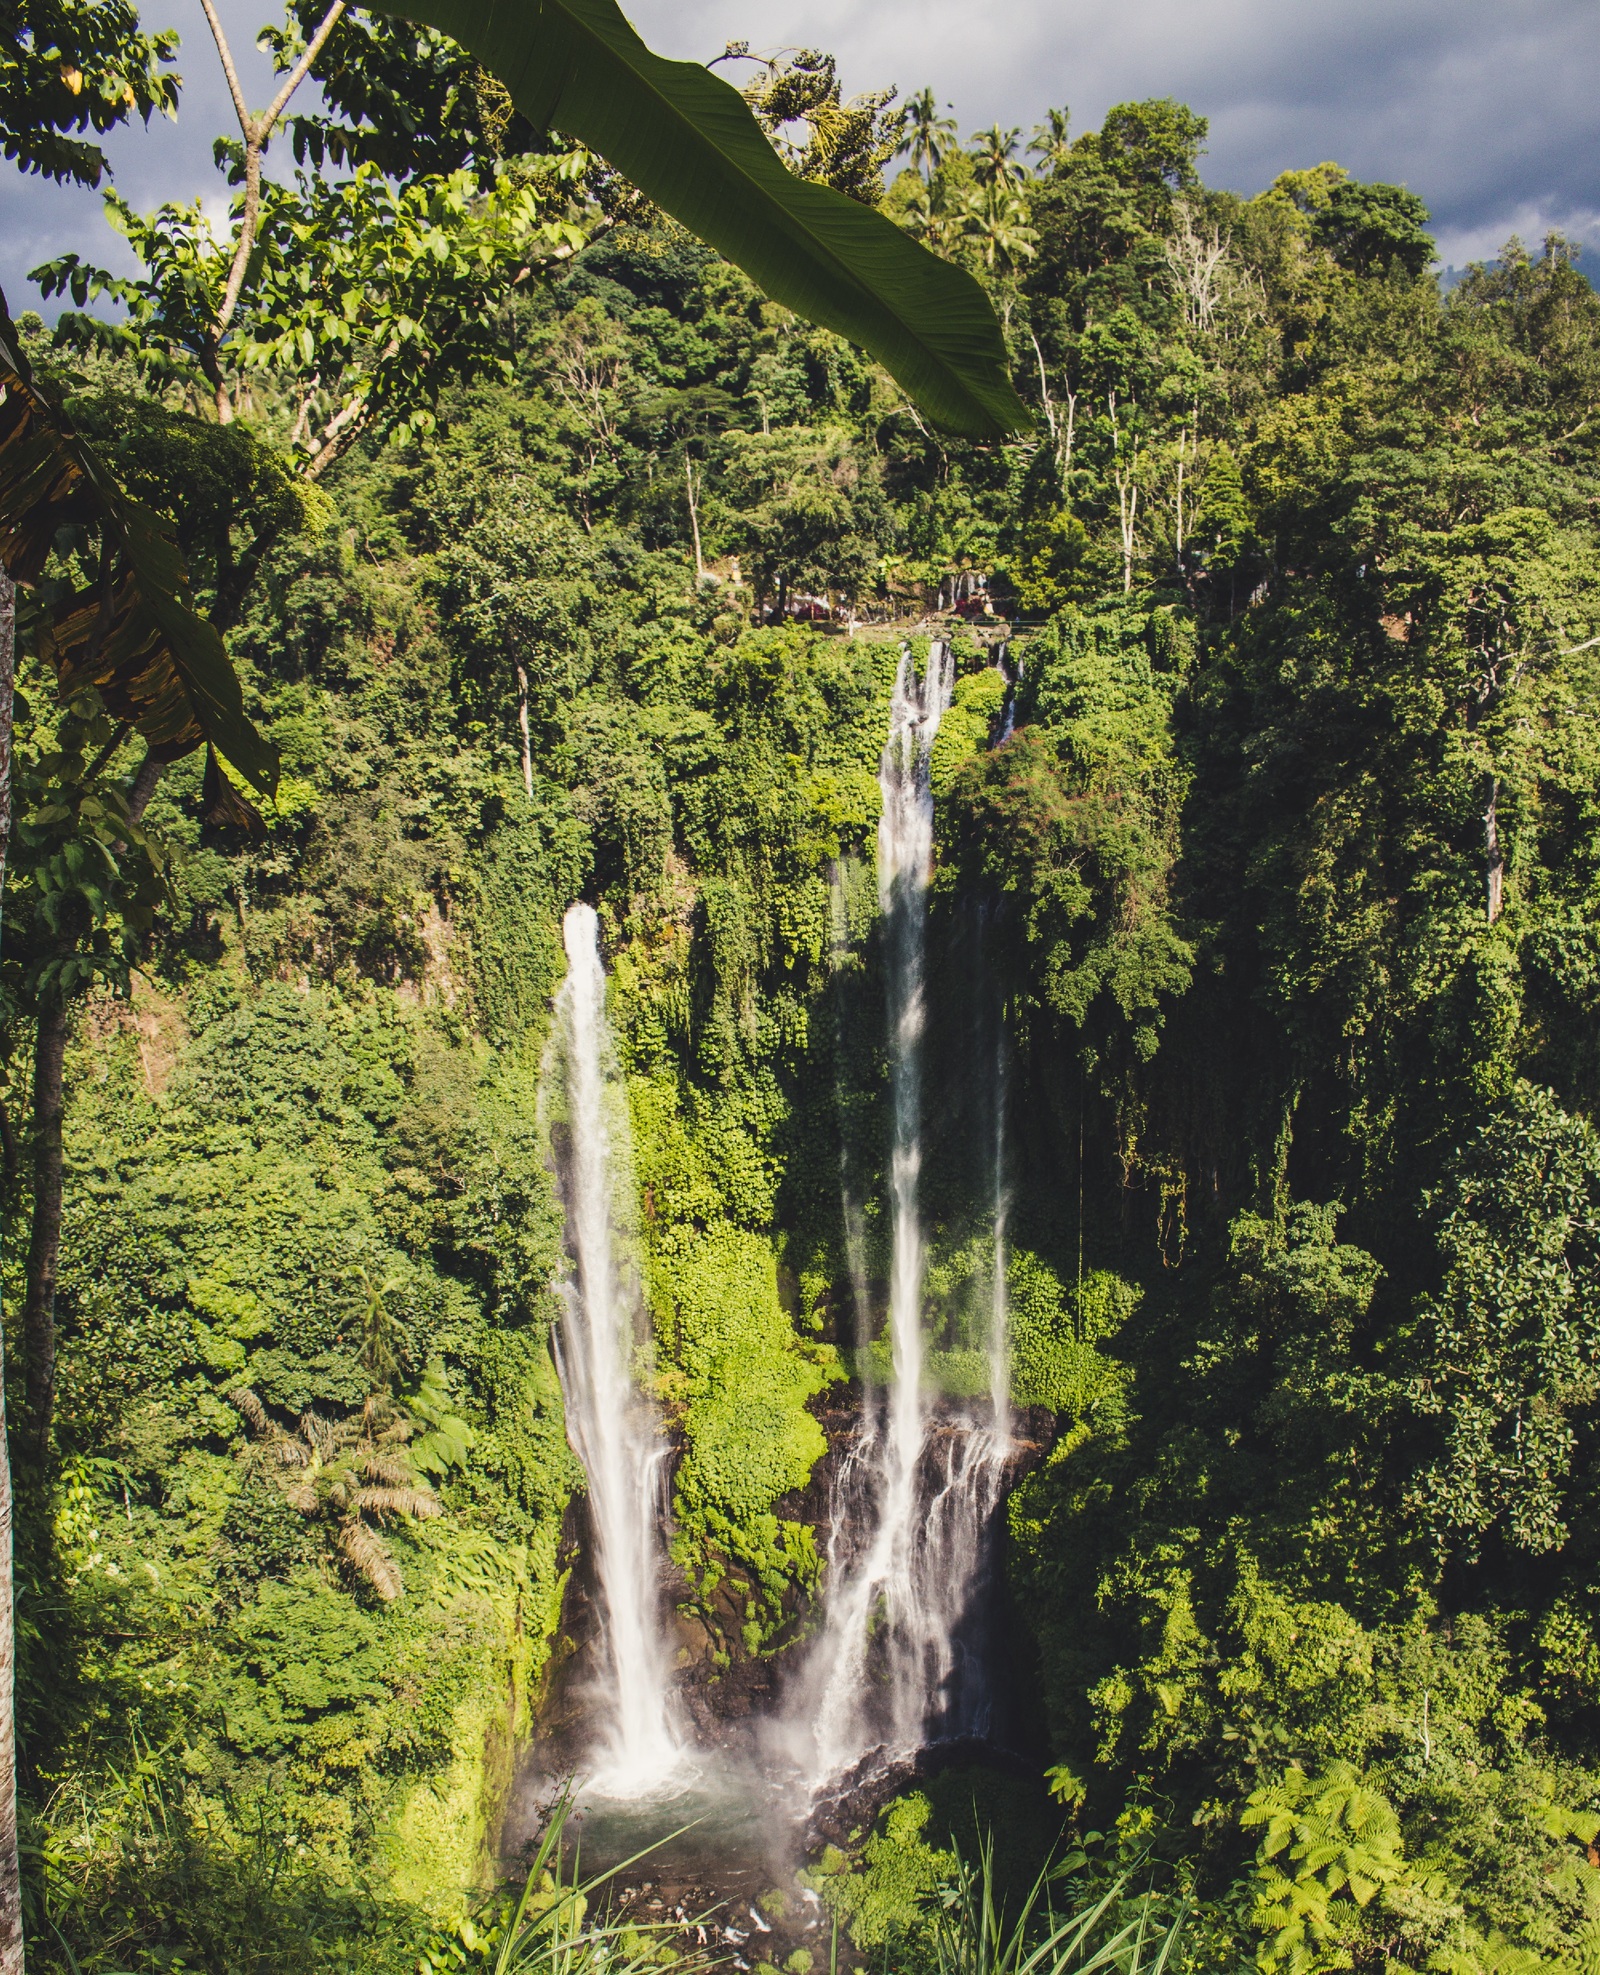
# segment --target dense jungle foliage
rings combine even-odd
[[[627,1076],[656,1384],[677,1436],[674,1552],[686,1625],[715,1669],[782,1653],[806,1635],[820,1561],[797,1498],[825,1447],[816,1401],[872,1364],[886,1281],[884,1001],[872,865],[879,755],[903,636],[921,653],[961,575],[983,577],[993,614],[954,624],[957,694],[937,742],[925,1201],[934,1377],[950,1397],[981,1391],[999,1122],[1005,1130],[1015,1400],[1056,1416],[1054,1448],[1010,1499],[1007,1568],[1022,1744],[1054,1792],[1049,1815],[995,1784],[982,1813],[1004,1855],[1042,1856],[1064,1817],[1083,1885],[1127,1872],[1193,1905],[1182,1952],[1194,1970],[1433,1969],[1459,1975],[1600,1968],[1600,807],[1600,303],[1558,238],[1439,287],[1419,200],[1320,164],[1245,200],[1202,184],[1203,119],[1166,100],[1118,107],[1097,131],[955,141],[928,99],[897,129],[880,101],[848,118],[817,60],[761,81],[814,131],[792,162],[864,196],[990,283],[1037,431],[1005,447],[942,442],[853,350],[782,313],[685,235],[624,201],[581,253],[504,304],[510,375],[444,389],[435,420],[356,446],[313,487],[295,472],[295,396],[266,382],[221,426],[179,377],[124,354],[32,346],[134,491],[172,514],[285,771],[259,836],[189,760],[164,774],[137,830],[114,800],[137,768],[92,703],[61,710],[36,674],[19,711],[20,840],[5,899],[6,1312],[25,1302],[35,1041],[52,1007],[70,1018],[54,1422],[19,1471],[24,1787],[35,1965],[89,1969],[473,1966],[472,1900],[560,1638],[577,1472],[549,1350],[562,1241],[537,1097],[566,903],[598,904]],[[940,1782],[898,1800],[855,1858],[829,1853],[816,1876],[864,1956],[925,1966],[952,1844],[974,1845],[972,1786]],[[884,191],[879,169],[902,133],[913,161]]]

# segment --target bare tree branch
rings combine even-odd
[[[343,12],[347,0],[334,0],[267,111],[255,118],[248,111],[230,49],[213,0],[201,1],[218,50],[244,138],[245,189],[238,236],[223,298],[206,335],[203,364],[213,388],[218,423],[230,423],[234,411],[222,373],[219,350],[236,312],[259,227],[261,159],[272,132]]]

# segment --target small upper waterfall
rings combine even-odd
[[[565,1149],[559,1161],[570,1265],[562,1291],[566,1310],[554,1336],[570,1441],[586,1472],[601,1617],[601,1664],[595,1682],[595,1703],[603,1722],[595,1788],[620,1797],[641,1794],[669,1776],[680,1755],[661,1612],[661,1496],[666,1448],[652,1409],[632,1375],[640,1301],[617,1252],[619,1185],[628,1179],[626,1104],[612,1074],[596,913],[581,902],[567,910],[562,928],[569,969],[557,1001],[558,1024],[548,1067],[564,1094]]]
[[[879,777],[883,802],[878,841],[879,898],[885,924],[892,1126],[889,1177],[892,1241],[889,1306],[890,1385],[880,1403],[869,1397],[861,1434],[834,1483],[826,1619],[791,1713],[791,1743],[814,1784],[843,1774],[876,1747],[900,1755],[920,1746],[930,1731],[982,1734],[988,1725],[982,1671],[964,1644],[964,1623],[982,1572],[984,1537],[1001,1492],[1009,1420],[934,1422],[923,1390],[925,1245],[919,1198],[923,1104],[922,1046],[925,1023],[926,897],[932,871],[933,807],[929,773],[932,745],[952,693],[953,665],[948,648],[935,643],[920,677],[909,649],[900,658]],[[996,1324],[1003,1323],[1003,1246],[998,1261]]]

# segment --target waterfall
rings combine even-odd
[[[567,1136],[561,1176],[570,1266],[561,1290],[566,1310],[554,1336],[569,1438],[586,1474],[600,1614],[600,1666],[593,1684],[595,1707],[603,1722],[594,1787],[605,1795],[638,1796],[670,1776],[680,1754],[661,1611],[661,1500],[666,1449],[650,1402],[636,1387],[632,1367],[640,1299],[617,1251],[618,1210],[629,1175],[625,1101],[613,1073],[595,910],[580,902],[567,910],[562,931],[569,969],[559,995],[551,1068],[560,1072]]]
[[[1015,728],[1015,704],[1017,687],[1020,682],[1020,664],[1015,675],[1009,669],[1009,642],[1002,642],[998,648],[996,664],[1007,679],[1007,690],[1003,704],[1002,718],[997,743],[1002,745],[1011,739]]]
[[[854,1191],[850,1166],[849,1135],[841,1129],[839,1140],[839,1166],[841,1209],[853,1301],[854,1339],[858,1353],[862,1353],[870,1340],[870,1303],[864,1223],[860,1205]],[[837,860],[829,869],[830,938],[829,965],[836,982],[851,962],[848,906],[843,872]],[[842,1119],[847,1107],[847,1096],[842,1069],[835,1064],[835,1103]]]
[[[993,1436],[1002,1449],[1010,1447],[1011,1431],[1009,1320],[1006,1243],[1009,1200],[1005,1169],[1005,1138],[1007,1086],[1007,1066],[1003,1020],[997,1006],[993,1096],[992,1193],[993,1250],[988,1348]]]
[[[969,1419],[932,1422],[922,1387],[924,1242],[919,1199],[922,1135],[922,1045],[925,1022],[926,896],[932,869],[933,809],[929,772],[932,745],[951,695],[953,667],[948,648],[935,644],[920,679],[909,649],[900,658],[879,777],[883,801],[878,843],[879,900],[885,921],[891,1102],[890,1201],[892,1233],[889,1322],[891,1377],[885,1398],[869,1397],[860,1437],[843,1462],[832,1491],[826,1619],[790,1716],[790,1745],[815,1787],[844,1774],[877,1748],[909,1754],[934,1733],[984,1734],[989,1723],[981,1657],[971,1649],[972,1616],[982,1600],[987,1531],[1003,1489],[1005,1439],[996,1425]]]

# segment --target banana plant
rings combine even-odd
[[[1008,377],[1003,333],[986,295],[973,276],[932,255],[876,209],[790,174],[737,90],[702,66],[654,55],[611,0],[376,0],[376,8],[437,28],[464,46],[503,84],[535,129],[558,128],[604,158],[666,212],[747,273],[775,301],[858,345],[879,361],[930,421],[951,433],[996,441],[1032,422]]]
[[[158,759],[173,760],[203,744],[222,756],[262,793],[271,795],[277,780],[277,753],[246,717],[240,685],[216,628],[193,606],[186,569],[168,522],[129,496],[35,379],[0,294],[0,565],[12,584],[32,589],[30,630],[37,653],[51,665],[66,695],[92,684],[113,716],[136,728]],[[87,583],[48,576],[53,552],[91,545],[97,567]]]

